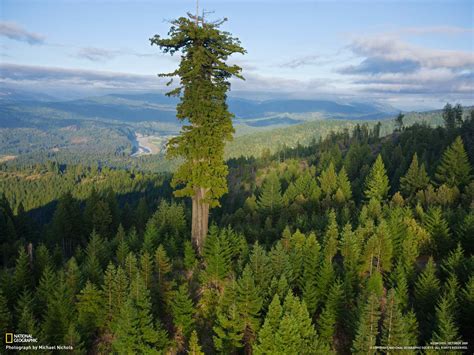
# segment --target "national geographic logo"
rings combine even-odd
[[[36,343],[38,342],[37,338],[35,338],[30,334],[23,334],[5,333],[5,344],[22,343]]]

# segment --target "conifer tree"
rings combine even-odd
[[[183,260],[184,266],[186,270],[191,271],[196,267],[197,263],[196,254],[191,242],[187,240],[184,243],[184,256]]]
[[[455,140],[444,152],[439,165],[438,165],[435,177],[440,184],[445,184],[451,187],[456,187],[461,188],[467,185],[472,180],[471,169],[467,154],[464,148],[463,141],[459,135]]]
[[[130,286],[130,291],[129,296],[116,321],[114,327],[115,339],[112,344],[115,351],[119,353],[137,353],[158,354],[167,346],[168,342],[167,334],[160,326],[155,324],[152,318],[150,297],[149,292],[145,287],[143,281],[138,273],[137,273]]]
[[[420,321],[422,332],[422,339],[427,340],[430,335],[433,328],[435,307],[436,303],[437,303],[440,291],[440,283],[436,275],[436,267],[432,258],[430,258],[425,268],[418,278],[415,285],[415,296],[418,318]]]
[[[379,154],[376,160],[371,169],[369,174],[366,179],[365,190],[365,195],[367,199],[375,199],[379,201],[384,200],[387,196],[389,189],[389,182],[381,155]]]
[[[255,344],[253,348],[255,354],[274,354],[277,352],[275,340],[275,336],[279,328],[280,323],[282,315],[282,309],[278,293],[273,298],[272,302],[270,303],[268,311],[266,315],[264,323],[258,334],[257,342]]]
[[[338,185],[338,177],[335,170],[333,162],[330,162],[328,168],[324,170],[321,174],[318,179],[320,183],[321,187],[321,190],[324,196],[329,197],[330,197],[336,192]]]
[[[194,323],[194,314],[195,312],[193,303],[189,296],[189,291],[186,283],[181,284],[178,289],[178,290],[173,293],[173,298],[171,304],[171,309],[173,318],[173,322],[175,327],[179,328],[180,332],[187,338],[193,329]]]
[[[197,334],[195,330],[193,330],[190,337],[188,349],[187,353],[190,355],[204,355],[204,351],[203,353],[201,346],[199,344],[199,340]]]
[[[327,300],[321,313],[317,323],[317,327],[319,334],[320,341],[330,347],[333,343],[333,337],[335,333],[337,323],[339,318],[341,307],[343,300],[343,289],[342,284],[337,279],[333,284],[329,290]]]
[[[281,186],[277,173],[273,172],[268,175],[263,184],[261,192],[257,200],[257,205],[261,211],[265,213],[270,215],[274,215],[279,212],[282,206],[283,201],[281,193]]]
[[[356,338],[354,340],[352,348],[352,351],[356,353],[372,354],[376,353],[374,348],[376,344],[379,333],[379,327],[378,323],[380,319],[380,306],[378,297],[372,293],[368,298],[360,315]]]
[[[32,272],[28,256],[23,246],[19,248],[19,253],[16,262],[14,274],[15,281],[15,285],[18,293],[25,289],[30,289],[32,286]]]
[[[407,172],[404,176],[400,178],[400,184],[401,190],[407,197],[411,197],[415,195],[419,191],[424,189],[428,186],[429,182],[429,178],[427,174],[425,169],[424,164],[419,165],[418,161],[417,152],[413,156],[412,161],[409,168]]]
[[[308,311],[310,315],[314,315],[319,301],[318,296],[317,280],[320,262],[320,246],[314,234],[310,234],[306,240],[305,247],[306,254],[303,261],[304,265],[303,278],[304,282],[303,287],[303,298],[307,306]]]
[[[259,294],[258,288],[255,284],[252,272],[248,265],[244,270],[240,279],[238,280],[237,285],[236,303],[242,328],[243,337],[243,341],[247,350],[250,351],[252,345],[255,340],[256,335],[260,325],[259,317],[262,306],[262,300]]]
[[[231,250],[228,239],[224,235],[223,233],[219,234],[218,227],[212,226],[203,248],[203,254],[205,265],[205,269],[202,275],[204,281],[209,284],[214,285],[218,288],[222,288],[223,280],[228,276],[231,269]]]
[[[30,291],[24,290],[20,296],[18,303],[16,307],[16,312],[18,319],[16,330],[17,333],[28,334],[39,334],[38,329],[37,322],[35,318],[34,309],[34,299]]]
[[[69,346],[70,346],[74,349],[71,352],[76,355],[83,354],[85,351],[80,335],[76,329],[74,323],[71,323],[69,327],[67,332],[64,337],[64,345]]]
[[[430,234],[435,244],[435,251],[438,255],[442,256],[446,255],[447,251],[452,250],[453,242],[447,221],[444,219],[441,208],[437,207],[432,207],[428,212],[425,217],[425,225],[427,230]]]
[[[225,20],[217,22],[207,22],[197,14],[190,18],[181,17],[173,22],[167,39],[156,35],[150,39],[152,45],[157,45],[165,53],[173,54],[178,52],[182,53],[180,67],[171,73],[159,75],[169,77],[180,76],[180,85],[167,95],[180,96],[180,102],[177,106],[177,118],[182,121],[188,120],[189,124],[184,125],[180,135],[171,139],[168,143],[167,156],[172,157],[183,157],[184,161],[173,176],[173,186],[184,184],[183,188],[174,193],[178,196],[188,196],[192,198],[192,238],[200,253],[207,233],[209,209],[219,205],[218,199],[228,191],[226,178],[228,170],[224,162],[224,150],[225,142],[231,139],[234,131],[232,124],[232,115],[228,110],[226,102],[226,94],[230,87],[229,79],[233,77],[242,78],[240,66],[226,64],[228,57],[235,53],[245,53],[238,39],[232,37],[228,32],[222,31],[218,28]]]
[[[381,345],[389,348],[393,347],[414,345],[408,343],[409,337],[407,325],[401,311],[395,291],[391,289],[388,294],[386,307],[385,308],[382,330],[382,334]],[[392,353],[389,349],[386,353]],[[398,352],[394,350],[393,353]]]
[[[271,281],[271,272],[268,255],[267,255],[265,250],[257,243],[255,243],[252,249],[249,260],[248,264],[252,271],[254,278],[255,284],[258,285],[258,289],[260,296],[262,300],[266,300],[268,287]]]
[[[459,340],[459,331],[452,313],[451,308],[450,300],[446,296],[441,298],[436,307],[436,326],[432,337],[432,341],[437,342],[453,342]]]
[[[146,288],[150,288],[152,280],[153,268],[154,270],[153,260],[150,254],[146,251],[141,255],[140,260],[140,272]]]
[[[79,328],[90,346],[92,340],[94,339],[93,335],[99,328],[103,326],[105,322],[106,310],[104,302],[105,301],[99,289],[92,283],[88,281],[83,289],[77,297],[77,305],[78,316],[77,320]]]

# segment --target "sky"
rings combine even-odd
[[[474,104],[474,2],[453,0],[348,0],[344,1],[264,0],[257,1],[199,0],[200,10],[214,11],[206,16],[210,19],[229,18],[222,28],[240,39],[248,53],[232,57],[231,61],[242,67],[245,81],[233,80],[232,95],[255,98],[285,98],[318,99],[325,98],[359,101],[378,101],[404,110],[440,108],[448,101],[470,105]],[[187,11],[195,12],[196,0],[0,0],[0,88],[36,91],[63,97],[86,96],[112,92],[163,91],[165,80],[157,77],[156,73],[172,71],[179,64],[179,57],[162,54],[157,47],[150,46],[149,38],[156,34],[166,36],[172,19],[185,15]]]

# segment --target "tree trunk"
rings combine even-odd
[[[204,202],[205,196],[209,189],[207,188],[195,188],[195,194],[192,198],[192,239],[195,246],[199,254],[201,254],[204,241],[207,235],[208,229],[209,207],[209,203]]]

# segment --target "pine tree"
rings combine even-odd
[[[262,300],[259,295],[258,287],[255,284],[252,272],[249,266],[246,266],[241,277],[237,282],[237,286],[236,303],[242,328],[243,337],[243,341],[245,344],[246,349],[250,349],[254,341],[260,325],[260,321],[259,317],[262,306]]]
[[[68,330],[74,314],[74,310],[72,296],[70,292],[67,288],[67,284],[64,281],[64,275],[60,272],[58,276],[58,282],[56,287],[52,290],[50,295],[47,300],[47,304],[44,317],[44,321],[42,325],[42,333],[45,339],[45,342],[52,344],[61,344]]]
[[[387,196],[389,189],[389,182],[381,155],[379,154],[375,162],[372,167],[370,172],[366,179],[365,190],[365,195],[367,199],[375,199],[379,201],[384,200]]]
[[[190,341],[189,339],[189,344],[187,353],[190,355],[204,355],[204,351],[203,353],[201,346],[199,344],[199,339],[198,339],[196,331],[194,330],[191,334]]]
[[[184,256],[183,260],[184,266],[186,270],[191,271],[196,267],[197,263],[196,254],[191,242],[187,240],[184,243]]]
[[[20,296],[18,303],[16,307],[16,312],[18,319],[16,330],[17,333],[28,334],[32,334],[33,336],[38,333],[38,328],[34,313],[34,299],[30,291],[24,290]]]
[[[436,275],[436,267],[432,258],[430,258],[425,268],[418,278],[415,285],[415,304],[417,307],[417,312],[421,327],[422,333],[422,340],[427,340],[431,332],[434,321],[433,315],[435,310],[435,306],[438,300],[440,289],[440,283]]]
[[[175,195],[192,197],[192,238],[200,253],[207,235],[209,208],[219,206],[218,199],[227,192],[227,167],[224,161],[224,150],[225,142],[230,140],[234,131],[232,124],[232,115],[228,110],[226,102],[226,93],[230,87],[229,79],[233,77],[241,78],[241,68],[236,65],[228,66],[226,62],[229,56],[235,53],[245,53],[238,39],[234,38],[227,32],[219,30],[219,26],[225,21],[207,22],[197,15],[190,18],[181,17],[173,22],[169,33],[170,37],[166,39],[156,35],[150,39],[152,45],[157,45],[165,53],[182,52],[179,68],[168,74],[160,74],[161,76],[180,77],[180,85],[167,95],[180,96],[180,102],[177,106],[177,116],[180,121],[188,120],[190,124],[184,125],[180,135],[171,139],[167,146],[167,154],[169,158],[182,157],[184,161],[173,175],[173,187],[184,183],[184,188],[175,192]]]
[[[413,344],[408,343],[409,337],[407,325],[401,311],[395,290],[391,289],[388,294],[383,323],[382,328],[382,334],[381,345],[387,347],[408,346]],[[387,351],[387,353],[391,353],[393,351]],[[398,351],[394,350],[395,354]]]
[[[130,251],[127,241],[126,235],[122,225],[120,225],[116,236],[117,245],[116,256],[118,263],[122,266],[126,265],[125,264],[125,260]]]
[[[328,168],[324,170],[321,174],[318,179],[320,183],[321,189],[323,196],[330,197],[336,192],[338,185],[338,177],[335,170],[334,165],[331,161],[328,167]]]
[[[282,309],[280,301],[278,294],[276,294],[271,302],[262,327],[259,331],[257,341],[254,345],[253,349],[256,354],[273,354],[277,353],[276,345],[275,340],[275,336],[279,328],[280,323],[282,315]]]
[[[193,329],[194,323],[194,314],[195,312],[193,303],[189,296],[189,291],[186,283],[181,284],[178,289],[178,290],[173,293],[173,298],[171,304],[171,310],[175,327],[179,329],[185,337],[188,337]]]
[[[437,342],[453,342],[459,340],[459,331],[452,313],[451,308],[450,300],[446,297],[442,297],[438,303],[436,310],[436,327],[432,337],[432,341]]]
[[[337,179],[338,186],[342,193],[344,197],[344,201],[348,201],[351,200],[352,196],[352,189],[351,184],[344,166],[343,166],[339,172]]]
[[[216,286],[218,288],[222,288],[224,279],[228,276],[231,270],[231,250],[228,239],[223,234],[219,234],[219,229],[213,225],[210,229],[209,234],[204,245],[203,252],[203,256],[205,264],[205,269],[202,275],[202,278],[205,283]]]
[[[319,332],[320,341],[325,344],[329,346],[333,345],[333,337],[335,333],[336,327],[338,321],[343,300],[343,288],[341,284],[337,279],[333,284],[329,290],[327,300],[322,312],[318,320],[317,324],[317,328]]]
[[[441,184],[445,184],[451,187],[457,187],[461,188],[467,185],[471,180],[471,168],[466,151],[465,151],[462,139],[458,136],[455,140],[444,152],[440,163],[437,168],[435,176],[437,181]]]
[[[93,343],[90,341],[94,339],[93,335],[99,328],[103,326],[105,322],[106,310],[104,303],[104,299],[99,289],[92,283],[88,281],[83,289],[77,297],[77,303],[76,305],[78,313],[78,319],[77,317],[78,326],[90,346]]]
[[[150,288],[151,286],[153,270],[154,269],[153,260],[150,254],[146,251],[141,255],[140,260],[140,272],[146,288]]]
[[[379,333],[379,328],[378,324],[380,317],[380,307],[379,300],[375,294],[371,294],[368,299],[360,315],[356,338],[353,343],[352,351],[356,353],[375,354],[376,352],[374,348],[376,344]]]
[[[425,225],[427,230],[430,234],[435,244],[435,250],[437,255],[444,256],[453,246],[453,242],[447,221],[444,219],[441,208],[437,207],[432,207],[428,212],[425,217]]]
[[[145,287],[143,281],[138,273],[137,273],[130,286],[130,290],[129,297],[122,308],[114,326],[115,339],[112,344],[115,352],[122,353],[136,353],[159,354],[168,344],[167,333],[158,326],[154,324],[151,313],[151,305],[149,292]]]
[[[252,271],[254,278],[255,283],[258,287],[259,293],[262,300],[266,301],[268,288],[271,281],[271,273],[268,256],[263,248],[257,243],[255,243],[252,249],[249,260],[248,264]]]
[[[16,261],[15,272],[14,270],[15,285],[18,293],[25,289],[31,289],[32,285],[32,277],[31,279],[32,274],[29,259],[24,247],[23,246],[19,248],[19,253]]]
[[[415,195],[419,191],[424,189],[428,186],[429,182],[429,178],[427,174],[425,169],[424,164],[419,165],[418,160],[417,154],[415,153],[412,160],[411,164],[407,172],[404,176],[400,178],[400,184],[401,190],[407,197],[411,197]]]
[[[262,185],[262,189],[257,201],[257,206],[262,212],[270,215],[274,215],[278,213],[282,206],[283,201],[281,193],[281,187],[279,179],[276,173],[272,171],[267,177]]]
[[[64,338],[63,344],[67,346],[71,346],[73,349],[71,352],[75,355],[84,354],[85,352],[81,339],[80,335],[76,329],[75,324],[71,323],[66,334]]]
[[[306,254],[303,261],[304,263],[303,278],[304,282],[303,287],[303,298],[307,306],[308,311],[310,315],[314,315],[319,301],[318,296],[317,280],[320,261],[320,246],[314,234],[310,234],[306,240],[305,247]]]

